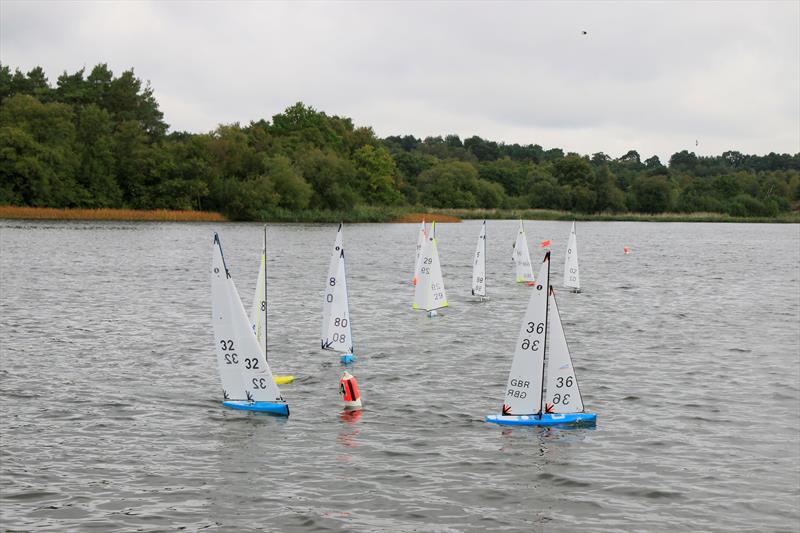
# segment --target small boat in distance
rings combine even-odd
[[[550,252],[547,251],[523,319],[507,384],[501,414],[486,415],[485,421],[505,425],[548,426],[570,424],[592,424],[596,422],[596,413],[584,413],[584,406],[556,303],[554,290],[550,285]],[[550,325],[550,349],[547,353],[547,332]]]
[[[515,242],[513,246],[513,251],[512,260],[514,261],[516,269],[516,282],[521,283],[525,283],[534,281],[532,266],[523,223],[520,218],[518,231]]]
[[[345,258],[343,242],[343,226],[340,222],[333,248],[327,277],[325,283],[325,295],[323,303],[323,314],[321,336],[321,348],[342,353],[340,360],[341,364],[350,364],[355,358],[353,347],[353,340],[350,319],[346,277]]]
[[[225,262],[219,238],[216,232],[214,236],[211,276],[212,310],[212,327],[214,332],[218,367],[223,389],[223,405],[233,409],[264,412],[285,416],[289,416],[289,407],[283,399],[257,339]]]
[[[473,264],[472,281],[472,295],[480,297],[480,301],[484,301],[486,297],[486,222],[485,219],[482,224],[476,247]]]
[[[267,309],[268,305],[267,292],[267,258],[266,254],[267,244],[267,229],[265,224],[263,230],[264,232],[260,266],[250,316],[250,324],[263,351],[266,360],[268,361]],[[274,377],[276,384],[287,384],[294,382],[294,376],[290,375],[276,375]]]
[[[437,316],[437,309],[448,307],[448,303],[443,280],[435,235],[435,221],[431,226],[431,231],[425,241],[420,255],[421,259],[416,274],[417,283],[415,287],[413,309],[419,309],[428,311],[428,317]]]
[[[565,288],[571,289],[576,293],[580,292],[580,282],[577,245],[575,223],[574,221],[572,225],[565,257],[564,276],[564,280],[563,284]]]

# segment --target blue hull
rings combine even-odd
[[[487,415],[485,421],[502,425],[517,426],[549,426],[573,424],[584,424],[588,425],[595,424],[597,415],[593,413],[574,413],[572,414],[553,414],[531,415],[508,415],[504,416],[499,414]]]
[[[341,364],[342,364],[346,365],[351,363],[355,360],[355,356],[352,354],[345,354],[341,356],[340,360]]]
[[[288,405],[284,403],[264,402],[253,402],[245,400],[228,400],[222,402],[223,406],[238,410],[270,413],[283,416],[289,416],[289,410]]]

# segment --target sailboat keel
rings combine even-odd
[[[596,423],[597,414],[591,413],[581,413],[559,414],[551,413],[553,414],[529,415],[507,415],[495,414],[486,416],[484,421],[501,425],[518,426],[550,426],[575,424],[592,425]]]

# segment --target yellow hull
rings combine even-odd
[[[292,383],[294,380],[294,376],[290,375],[280,376],[275,375],[277,376],[273,376],[274,382],[279,385]]]

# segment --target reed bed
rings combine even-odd
[[[461,218],[451,215],[439,213],[409,213],[394,220],[392,222],[403,223],[419,223],[423,221],[427,222],[448,223],[457,223],[462,221]]]
[[[736,217],[719,213],[665,213],[655,214],[633,213],[606,213],[586,214],[563,211],[540,209],[505,210],[501,209],[441,209],[443,213],[466,219],[506,219],[584,221],[631,221],[654,222],[717,222],[740,223],[800,223],[800,212],[783,213],[775,217]]]
[[[156,210],[110,209],[105,208],[99,209],[85,209],[6,206],[0,206],[0,218],[11,219],[77,220],[103,220],[126,221],[179,221],[183,222],[206,221],[218,222],[227,220],[221,214],[214,212],[192,211]]]

